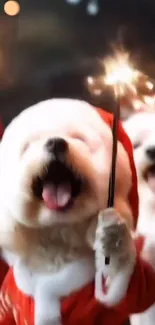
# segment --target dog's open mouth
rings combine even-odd
[[[81,192],[82,182],[81,178],[74,174],[74,172],[64,164],[58,161],[56,161],[51,163],[46,167],[46,171],[43,173],[42,177],[37,177],[33,182],[33,191],[35,196],[44,202],[45,205],[51,210],[64,210],[69,208],[73,203],[75,199]]]
[[[144,175],[144,177],[147,182],[150,189],[155,193],[155,164],[154,164],[150,166],[145,170]]]

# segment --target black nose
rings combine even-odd
[[[146,151],[147,156],[152,160],[155,160],[155,146],[150,146],[152,147],[149,147]]]
[[[51,138],[46,142],[45,146],[49,153],[55,154],[53,155],[58,156],[65,154],[67,150],[68,146],[67,142],[64,139],[60,138]]]

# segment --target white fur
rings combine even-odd
[[[0,171],[0,228],[1,232],[0,237],[0,244],[12,249],[14,240],[12,237],[16,232],[16,224],[31,227],[46,226],[50,226],[56,223],[78,222],[82,219],[87,218],[93,215],[97,214],[98,210],[106,208],[109,179],[111,163],[112,147],[112,136],[110,128],[104,122],[90,104],[76,100],[62,99],[55,99],[45,101],[35,105],[24,111],[16,118],[12,122],[7,128],[2,139],[1,148]],[[43,165],[48,162],[49,157],[44,149],[44,145],[48,138],[56,136],[62,136],[70,145],[71,151],[76,152],[76,162],[79,166],[80,172],[83,173],[83,168],[90,184],[90,191],[85,194],[81,201],[76,200],[73,207],[65,213],[51,211],[44,205],[40,205],[36,208],[28,213],[26,207],[33,204],[32,192],[29,188],[29,184],[36,173],[38,174]],[[118,150],[116,192],[115,204],[118,210],[122,213],[131,218],[131,211],[128,202],[128,195],[131,185],[131,174],[128,157],[120,143],[118,143]]]
[[[143,172],[151,163],[147,156],[146,151],[150,147],[155,145],[155,113],[139,113],[134,115],[125,122],[124,123],[124,127],[130,138],[133,144],[138,146],[134,151],[134,155],[136,166],[138,178],[138,187],[140,203],[139,210],[139,216],[137,229],[137,233],[143,235],[145,238],[145,240],[142,254],[152,265],[155,269],[155,193],[151,190],[143,176]],[[153,306],[144,313],[140,315],[135,315],[131,317],[131,321],[132,325],[154,325],[155,321],[155,306]]]
[[[94,278],[95,272],[95,268],[94,263],[92,259],[83,259],[76,262],[70,264],[60,271],[52,275],[43,273],[30,272],[22,260],[17,260],[14,266],[14,274],[17,286],[24,294],[28,295],[33,297],[35,301],[35,325],[49,324],[53,325],[61,323],[60,304],[60,298],[69,296],[73,292],[88,284]]]
[[[155,195],[148,186],[147,182],[144,180],[143,173],[146,167],[150,165],[151,163],[149,159],[146,154],[146,150],[153,145],[155,146],[155,113],[140,113],[133,116],[124,123],[124,127],[130,138],[134,146],[139,143],[138,148],[134,150],[134,157],[136,165],[138,180],[138,188],[140,200],[140,207],[138,224],[137,228],[139,232],[145,236],[154,237],[155,235]]]
[[[9,125],[4,134],[1,145],[0,174],[0,246],[17,254],[26,266],[24,270],[21,264],[16,264],[14,270],[17,283],[21,289],[34,297],[37,308],[43,314],[38,317],[44,317],[47,310],[49,294],[51,294],[53,315],[52,325],[58,325],[60,321],[59,298],[67,295],[90,281],[94,274],[94,269],[87,263],[77,262],[83,259],[87,261],[95,256],[87,238],[87,234],[93,220],[97,221],[98,211],[107,207],[107,201],[112,151],[112,133],[109,127],[90,104],[76,100],[62,99],[54,99],[42,102],[31,107],[23,112]],[[50,158],[45,149],[45,143],[51,137],[61,137],[67,141],[69,148],[68,164],[71,163],[73,169],[87,180],[87,190],[78,197],[71,208],[66,211],[61,212],[49,210],[43,202],[35,199],[30,185],[34,177],[41,173],[42,167],[47,164]],[[118,142],[118,152],[117,161],[115,206],[131,227],[132,221],[131,208],[129,204],[128,197],[131,186],[131,173],[128,156],[122,145]],[[122,291],[117,300],[121,299],[125,295],[131,273],[131,268],[134,269],[132,261],[124,271],[124,275],[122,283]],[[113,273],[116,277],[117,287],[120,280],[115,259],[113,265]],[[109,303],[114,305],[116,293],[113,288],[109,293]],[[27,280],[28,287],[23,286],[25,282],[20,274],[21,270]],[[39,321],[36,315],[35,323],[41,325],[46,323]],[[125,245],[127,252],[132,253],[129,247]],[[47,305],[41,304],[43,296]],[[95,236],[96,227],[91,235]],[[49,271],[49,276],[44,275]],[[32,278],[29,273],[33,274]]]
[[[119,234],[120,229],[119,226],[121,223],[124,227],[126,225],[115,209],[109,208],[99,213],[98,226],[96,232],[96,239],[94,243],[96,262],[95,290],[96,299],[110,307],[116,305],[125,297],[129,284],[135,266],[136,258],[136,254],[134,245],[132,240],[128,240],[128,231],[126,226],[124,229],[124,234],[120,235]],[[116,249],[110,250],[110,243],[113,243],[113,235],[120,239],[115,244]],[[105,256],[109,256],[110,260],[110,264],[105,264]],[[103,292],[103,279],[105,281],[106,293]],[[113,226],[113,230],[112,235],[107,231]],[[109,236],[109,243],[107,248],[106,240]],[[117,246],[120,242],[124,242],[123,246]],[[122,264],[120,261],[122,258],[124,261]],[[115,236],[114,233],[114,226],[115,228]]]
[[[9,266],[13,266],[15,261],[16,261],[16,255],[12,253],[11,252],[6,250],[2,250],[2,254],[1,255],[4,260]]]
[[[111,280],[111,277],[107,278],[107,282],[108,292],[104,294],[103,289],[103,287],[104,273],[108,274],[109,270],[109,267],[105,265],[105,261],[103,259],[102,267],[100,270],[96,272],[95,283],[95,295],[97,299],[98,300],[103,303],[109,307],[114,306],[120,303],[120,302],[125,296],[127,292],[129,284],[134,268],[134,262],[132,265],[132,263],[128,265],[122,270],[115,275]]]
[[[131,316],[130,319],[130,321],[131,325],[154,325],[155,319],[155,305],[151,306],[147,311],[146,310],[143,314],[139,315],[140,314],[136,315],[136,314]]]
[[[90,105],[84,102],[68,100],[56,100],[52,99],[38,104],[21,113],[10,125],[6,130],[3,137],[1,147],[1,153],[0,176],[1,180],[0,195],[2,201],[1,208],[7,209],[9,196],[9,212],[14,215],[21,223],[21,215],[24,223],[28,222],[27,216],[24,216],[22,203],[24,199],[28,203],[30,199],[28,193],[22,190],[22,182],[26,182],[27,173],[25,173],[26,167],[33,163],[38,164],[34,167],[39,169],[38,165],[48,162],[49,156],[43,151],[43,146],[49,137],[56,136],[64,136],[75,151],[79,151],[81,155],[92,161],[92,165],[97,176],[97,191],[104,186],[104,192],[108,191],[107,190],[109,173],[110,171],[112,143],[111,132],[107,125],[102,121],[96,111],[92,109]],[[52,222],[65,221],[64,216],[53,211],[52,216],[50,211],[44,206],[40,210],[38,220],[41,225],[47,224],[48,225]],[[7,219],[1,217],[1,227],[10,227],[11,221],[8,215]],[[23,158],[22,153],[23,147],[29,143],[31,143]],[[87,210],[91,204],[91,200],[85,202],[85,210]],[[31,218],[30,222],[35,224],[36,218]],[[37,136],[37,141],[31,141]],[[7,213],[2,211],[0,215],[3,215]],[[72,214],[72,220],[77,217]],[[103,177],[105,182],[101,184]],[[97,212],[93,210],[91,213]],[[83,208],[83,214],[85,213]]]
[[[1,250],[0,257],[10,266],[12,266],[14,263],[16,259],[16,258],[15,254],[14,254],[9,251],[2,249]],[[1,158],[1,140],[0,142],[0,160]]]

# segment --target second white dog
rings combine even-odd
[[[124,123],[124,127],[130,138],[133,144],[134,150],[134,156],[136,165],[138,180],[138,188],[140,201],[139,214],[139,220],[137,229],[138,235],[142,235],[144,239],[142,253],[145,258],[150,261],[154,268],[155,266],[155,113],[139,113],[131,117]],[[132,325],[154,325],[155,321],[155,306],[154,306],[143,314],[131,317],[131,321]]]

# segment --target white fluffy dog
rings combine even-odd
[[[108,186],[111,166],[112,148],[112,133],[108,125],[104,122],[96,111],[90,104],[76,100],[54,99],[39,103],[21,113],[7,128],[3,137],[1,145],[0,160],[0,245],[4,248],[16,253],[24,262],[28,268],[35,271],[55,273],[60,271],[67,265],[83,258],[92,258],[93,252],[92,247],[94,243],[98,212],[107,207]],[[125,219],[129,226],[132,227],[132,215],[128,201],[128,197],[132,183],[128,156],[120,142],[118,150],[115,207]],[[127,250],[131,256],[131,269],[134,256],[127,237],[123,243],[123,250]],[[74,282],[74,272],[71,268],[70,283]],[[81,282],[82,280],[81,269],[78,269]],[[80,267],[85,269],[85,263]],[[112,269],[113,275],[116,269]],[[67,284],[66,290],[69,290]]]
[[[138,186],[140,201],[140,212],[138,226],[138,232],[143,235],[151,237],[155,240],[155,113],[141,113],[134,115],[125,122],[124,123],[124,127],[130,138],[132,142],[134,149],[134,156],[136,165],[138,180]]]
[[[85,233],[91,218],[101,209],[106,208],[112,151],[112,137],[110,129],[101,119],[94,109],[90,109],[90,105],[84,102],[68,100],[50,100],[38,104],[21,113],[9,126],[6,130],[1,145],[0,172],[1,183],[0,190],[1,203],[0,226],[4,231],[0,237],[1,245],[26,256],[30,264],[39,264],[46,268],[46,262],[54,258],[53,244],[49,245],[50,240],[48,231],[53,239],[58,241],[57,246],[62,248],[62,237],[66,238],[67,243],[63,248],[66,260],[66,253],[69,248],[69,260],[76,252],[70,248],[77,242],[76,255],[83,253],[87,247],[84,242]],[[117,167],[117,189],[116,206],[120,212],[131,220],[130,209],[127,203],[127,198],[131,184],[128,158],[120,143],[119,148]],[[60,236],[62,226],[67,230]],[[63,259],[59,259],[55,263],[61,264]],[[127,179],[124,185],[123,178]],[[80,241],[78,236],[80,232]]]
[[[151,262],[155,268],[155,113],[148,113],[144,112],[136,114],[131,117],[124,123],[124,127],[130,138],[133,144],[134,150],[134,155],[136,166],[138,178],[138,188],[140,201],[139,218],[137,230],[138,234],[144,236],[144,240],[143,249],[142,253],[145,258]],[[155,308],[151,308],[149,312],[137,318],[137,316],[133,320],[133,324],[149,325],[154,324],[155,316]]]

